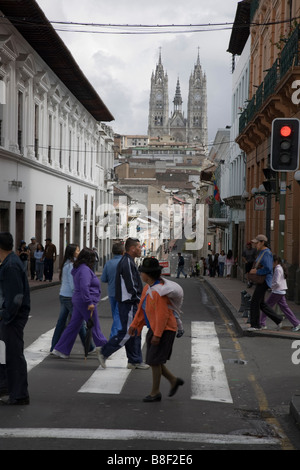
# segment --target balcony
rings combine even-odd
[[[300,31],[299,26],[297,26],[281,51],[280,58],[277,59],[267,73],[263,81],[258,87],[256,92],[248,103],[248,105],[241,115],[239,121],[239,133],[242,134],[248,125],[255,120],[255,116],[260,113],[267,103],[274,95],[278,95],[282,87],[285,83],[286,76],[297,67],[300,66]]]

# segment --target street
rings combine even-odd
[[[25,330],[25,344],[29,373],[30,407],[1,407],[0,449],[46,449],[106,450],[105,459],[117,457],[119,451],[127,451],[128,455],[139,457],[143,449],[153,455],[157,451],[180,455],[183,460],[198,450],[300,450],[300,434],[289,412],[289,401],[299,386],[299,367],[291,362],[291,341],[278,338],[238,337],[230,321],[202,280],[195,278],[182,278],[177,281],[182,285],[185,295],[183,310],[184,336],[176,339],[168,369],[186,381],[174,397],[168,398],[169,384],[162,378],[161,384],[162,402],[145,403],[141,400],[151,390],[151,370],[127,370],[124,349],[107,361],[107,369],[100,368],[96,355],[90,355],[85,362],[81,342],[77,340],[69,359],[65,360],[49,355],[51,337],[59,312],[59,285],[31,292],[32,305],[31,317]],[[111,314],[106,292],[106,286],[102,284],[102,300],[98,311],[103,332],[108,336],[111,324]]]

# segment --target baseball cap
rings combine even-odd
[[[261,234],[257,235],[255,239],[251,240],[253,242],[251,243],[256,243],[260,241],[264,241],[267,242],[268,240],[268,239],[265,235]]]

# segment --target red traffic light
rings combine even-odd
[[[290,136],[292,132],[292,128],[290,126],[284,125],[286,126],[281,127],[280,132],[281,136],[284,137],[288,137]]]

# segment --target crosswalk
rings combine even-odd
[[[198,322],[191,322],[191,399],[225,403],[233,403],[220,350],[220,346],[217,333],[213,322]],[[111,394],[120,394],[131,372],[127,367],[127,360],[125,348],[121,348],[118,352],[111,356],[107,362],[107,367],[104,371],[100,365],[89,378],[78,391],[78,393]],[[29,373],[49,356],[51,340],[55,329],[51,329],[40,337],[28,347],[24,351]],[[144,345],[147,330],[144,328],[142,334],[142,345]]]

